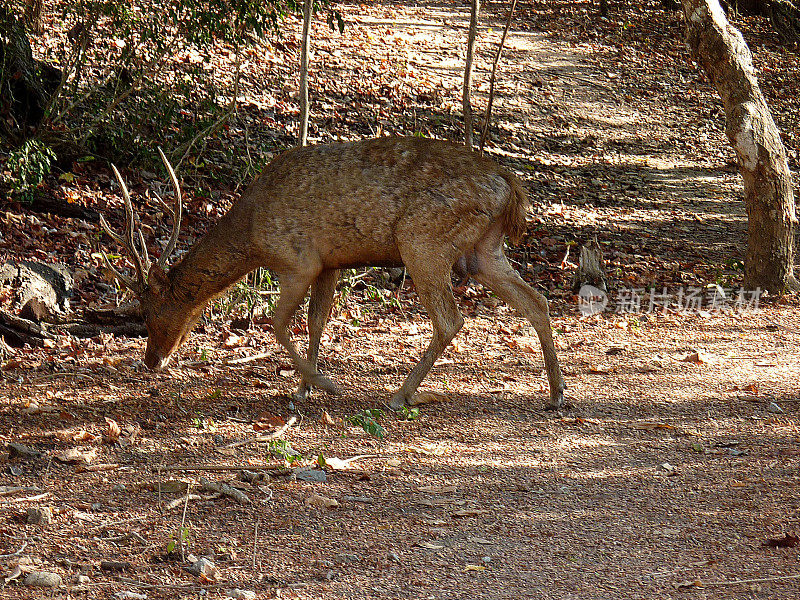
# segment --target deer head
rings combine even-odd
[[[167,211],[173,215],[173,228],[166,247],[154,264],[150,260],[142,231],[135,223],[134,213],[129,192],[117,168],[112,164],[112,169],[121,189],[125,206],[126,224],[124,235],[115,233],[101,214],[100,223],[105,232],[116,242],[127,249],[132,258],[136,275],[134,279],[118,271],[111,263],[107,255],[103,253],[106,264],[121,283],[134,292],[140,301],[141,309],[148,332],[148,342],[144,361],[147,367],[157,371],[166,365],[170,356],[185,339],[193,323],[187,324],[181,303],[176,301],[170,280],[166,271],[166,264],[176,245],[181,225],[182,203],[180,186],[172,166],[159,147],[159,153],[175,190],[175,205],[173,210],[155,193],[158,200]]]

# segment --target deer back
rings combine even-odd
[[[270,163],[237,202],[231,212],[232,219],[240,222],[249,240],[265,258],[265,263],[280,271],[282,262],[291,266],[299,255],[317,255],[325,268],[334,268],[365,265],[401,265],[400,247],[404,244],[451,244],[464,252],[496,222],[507,233],[517,233],[524,224],[525,197],[517,178],[495,163],[462,147],[432,139],[384,137],[368,141],[298,148],[287,151]]]

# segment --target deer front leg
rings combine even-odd
[[[397,410],[408,404],[418,387],[437,359],[462,327],[464,320],[458,309],[452,290],[449,265],[441,271],[415,271],[412,266],[406,263],[418,293],[421,302],[426,309],[432,322],[433,336],[429,345],[401,387],[394,395],[389,404],[392,409]]]
[[[339,278],[340,271],[336,269],[322,271],[311,285],[308,313],[308,324],[309,340],[307,360],[317,370],[320,340],[323,331],[329,317],[333,302],[335,288]],[[294,395],[296,401],[307,400],[313,387],[310,381],[303,377],[297,391]]]
[[[334,394],[341,394],[339,388],[326,377],[320,374],[311,362],[301,358],[290,338],[288,331],[288,326],[291,318],[304,298],[313,277],[304,276],[299,273],[279,273],[280,287],[280,295],[275,308],[273,320],[273,326],[276,339],[286,350],[303,380],[309,384]]]

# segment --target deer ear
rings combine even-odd
[[[149,271],[147,280],[148,286],[153,289],[156,293],[160,293],[170,284],[166,272],[157,264],[153,264]]]

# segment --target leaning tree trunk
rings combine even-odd
[[[311,20],[313,13],[313,0],[305,0],[301,48],[300,83],[300,125],[299,138],[298,142],[300,146],[306,146],[307,140],[309,113],[308,74],[308,62],[310,50],[310,30]]]
[[[473,125],[471,99],[471,82],[473,69],[474,51],[477,34],[477,27],[478,15],[480,8],[480,0],[472,0],[471,5],[471,16],[469,30],[462,99],[465,133],[465,143],[468,148],[473,149]]]
[[[728,22],[718,0],[682,0],[687,30],[687,42],[694,57],[707,74],[723,100],[726,117],[726,133],[738,156],[739,168],[743,177],[748,223],[748,238],[744,284],[749,289],[761,288],[779,294],[789,289],[798,289],[798,283],[793,274],[794,229],[796,218],[791,176],[780,135],[756,80],[750,52],[740,32]]]

